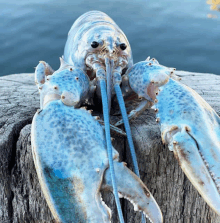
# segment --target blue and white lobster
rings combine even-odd
[[[84,14],[76,20],[69,32],[63,58],[61,58],[61,66],[55,73],[46,62],[40,62],[35,71],[35,81],[39,88],[41,108],[35,115],[32,125],[32,146],[34,159],[40,183],[46,199],[55,219],[59,222],[110,222],[110,211],[100,200],[100,190],[106,188],[114,191],[120,222],[124,222],[119,201],[118,194],[130,199],[135,205],[136,209],[144,212],[152,222],[162,222],[163,218],[157,203],[139,178],[139,173],[128,119],[134,118],[147,108],[151,107],[155,110],[157,117],[156,121],[161,124],[161,134],[163,142],[169,144],[169,149],[173,152],[184,172],[206,201],[216,212],[220,215],[220,119],[214,111],[196,92],[175,80],[174,69],[159,65],[157,60],[151,58],[133,65],[131,50],[129,43],[125,35],[112,19],[102,12],[92,11]],[[134,175],[124,164],[117,161],[118,154],[111,145],[109,117],[111,106],[111,99],[116,94],[124,121],[119,121],[116,126],[124,123],[131,152],[134,166]],[[80,108],[82,104],[90,103],[95,95],[102,101],[105,130],[105,136],[99,122],[85,108]],[[135,93],[144,99],[136,109],[127,116],[123,96]],[[142,217],[142,222],[146,221]]]

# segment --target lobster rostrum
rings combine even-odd
[[[41,109],[35,114],[32,124],[32,150],[35,164],[38,176],[45,198],[54,217],[57,222],[67,223],[72,222],[91,223],[110,222],[111,218],[111,211],[102,200],[100,190],[113,190],[113,188],[109,166],[109,161],[106,146],[106,139],[102,127],[90,112],[80,106],[89,96],[93,89],[90,85],[90,81],[87,75],[80,69],[66,63],[61,58],[61,66],[55,73],[48,64],[44,62],[40,62],[35,71],[35,80],[40,93],[40,97]],[[118,162],[118,152],[112,147],[113,166],[117,169],[116,178],[119,195],[128,199],[134,204],[135,210],[141,211],[153,222],[162,223],[162,215],[156,202],[151,194],[141,180],[131,171],[126,167],[125,163]]]
[[[139,107],[130,113],[129,118],[131,119],[140,114],[143,110],[143,104],[147,104],[149,98],[155,102],[152,107],[156,114],[156,120],[160,125],[161,135],[163,144],[168,144],[169,151],[173,151],[174,155],[185,174],[211,208],[220,216],[220,118],[207,102],[197,93],[193,90],[185,85],[177,81],[173,72],[173,68],[170,68],[160,65],[157,60],[148,58],[146,61],[139,62],[129,69],[125,75],[128,80],[131,89],[144,99]],[[116,126],[120,125],[124,121],[119,121]]]

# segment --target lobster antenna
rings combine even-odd
[[[119,83],[116,82],[114,86],[117,98],[121,112],[124,123],[125,128],[127,136],[129,146],[131,155],[132,156],[132,160],[134,168],[134,171],[136,175],[140,178],[140,175],[137,160],[135,151],[134,146],[133,140],[132,138],[131,131],[129,123],[128,118],[124,101],[123,97]],[[144,223],[146,223],[146,219],[143,213],[142,214],[142,218],[141,222]],[[113,68],[113,65],[114,61],[112,60],[111,59],[112,66]]]
[[[113,164],[112,147],[110,133],[109,111],[108,106],[108,101],[106,87],[106,83],[104,79],[101,79],[100,81],[101,93],[102,98],[103,114],[104,118],[105,130],[106,139],[108,156],[109,161],[109,165],[111,176],[113,191],[117,208],[119,217],[120,223],[124,223],[124,221],[122,211],[118,194],[117,186],[116,181],[114,168]]]

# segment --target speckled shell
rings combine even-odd
[[[168,145],[170,150],[174,152],[174,154],[183,170],[194,185],[210,206],[220,215],[220,118],[206,101],[192,89],[169,77],[170,69],[159,64],[155,64],[151,61],[144,61],[136,64],[127,72],[129,77],[129,82],[133,90],[142,97],[154,99],[154,106],[151,108],[155,109],[156,115],[156,121],[160,124],[161,130],[162,141]]]
[[[101,185],[103,174],[108,165],[108,160],[104,135],[103,130],[99,123],[84,109],[74,109],[73,107],[65,106],[60,100],[49,102],[40,113],[35,114],[32,125],[32,145],[34,160],[41,186],[50,208],[57,221],[68,222],[87,222],[86,218],[93,219],[101,215],[95,199]],[[115,158],[119,155],[114,149],[113,154]]]
[[[153,62],[147,61],[143,61],[137,63],[127,71],[127,73],[129,77],[129,82],[130,86],[134,92],[136,92],[139,96],[140,97],[145,97],[147,100],[149,97],[149,93],[147,88],[149,87],[151,83],[154,83],[155,87],[156,87],[160,86],[164,84],[168,81],[169,77],[170,70],[163,67],[162,67],[156,63],[153,64]]]
[[[85,75],[81,69],[74,68],[74,69],[70,66],[65,67],[62,69],[58,70],[51,75],[47,77],[46,81],[42,87],[40,92],[41,108],[42,108],[45,101],[47,94],[50,98],[50,95],[56,94],[60,95],[61,99],[64,103],[65,104],[71,106],[79,106],[83,101],[88,94],[89,88],[89,80],[87,75]]]
[[[153,64],[149,65],[150,61],[136,63],[128,72],[129,76],[129,82],[135,92],[144,97],[147,95],[150,84],[153,83],[156,88],[153,89],[157,91],[155,105],[151,108],[157,109],[156,117],[161,126],[162,138],[163,140],[163,133],[168,129],[172,129],[173,124],[174,125],[180,128],[186,126],[190,129],[190,134],[195,138],[199,145],[200,150],[206,158],[208,162],[216,164],[213,171],[219,174],[218,184],[220,185],[220,160],[214,160],[214,156],[210,156],[210,148],[216,148],[215,152],[216,154],[215,159],[220,159],[220,118],[207,102],[193,90],[185,85],[169,77],[170,70],[166,67],[157,64]]]
[[[190,133],[196,140],[198,144],[200,150],[203,155],[206,159],[208,163],[216,163],[213,167],[210,164],[211,171],[216,173],[219,177],[217,181],[220,186],[220,118],[207,102],[198,95],[195,91],[184,85],[170,78],[169,81],[166,85],[160,87],[160,91],[157,97],[158,101],[154,107],[159,111],[156,116],[160,119],[161,129],[162,134],[168,128],[174,125],[181,127],[187,126]],[[213,153],[217,154],[210,154],[210,149],[214,149]]]
[[[112,41],[117,41],[122,43],[126,43],[127,46],[126,51],[129,55],[127,68],[128,67],[132,66],[133,62],[131,48],[129,43],[124,33],[110,17],[104,13],[99,11],[91,11],[86,13],[81,16],[75,21],[68,34],[68,38],[65,47],[64,53],[64,57],[65,61],[69,63],[79,67],[85,71],[86,71],[85,60],[86,56],[91,50],[91,44],[94,40],[99,42],[99,37],[103,34],[107,34],[108,38]]]

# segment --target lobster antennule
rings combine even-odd
[[[109,113],[108,107],[108,103],[106,89],[106,85],[105,80],[101,79],[100,81],[101,91],[102,98],[103,112],[105,127],[105,131],[107,147],[109,163],[109,166],[111,175],[111,179],[113,187],[113,191],[115,198],[116,203],[120,221],[122,223],[124,223],[124,221],[120,203],[118,195],[117,184],[116,185],[115,173],[113,164],[112,151],[111,139],[110,132]]]
[[[108,106],[109,112],[110,114],[111,104],[111,96],[112,92],[111,94],[112,90],[112,72],[113,68],[111,63],[110,65],[110,61],[108,57],[106,57],[105,60],[106,72],[107,88],[107,92]]]
[[[122,115],[124,121],[127,137],[130,149],[131,154],[132,156],[132,160],[134,167],[134,171],[137,176],[140,177],[138,166],[137,160],[134,147],[133,141],[132,139],[130,127],[127,114],[121,90],[119,84],[115,84],[115,90],[118,101]]]
[[[140,175],[137,160],[136,155],[132,138],[131,130],[130,127],[127,114],[125,105],[121,89],[119,84],[121,83],[121,76],[119,72],[115,71],[113,75],[114,79],[114,86],[117,98],[121,112],[123,119],[126,131],[128,141],[133,164],[134,168],[134,171],[137,176],[140,177]],[[146,221],[144,215],[142,215],[142,223],[145,223]],[[113,65],[113,62],[112,63]]]

